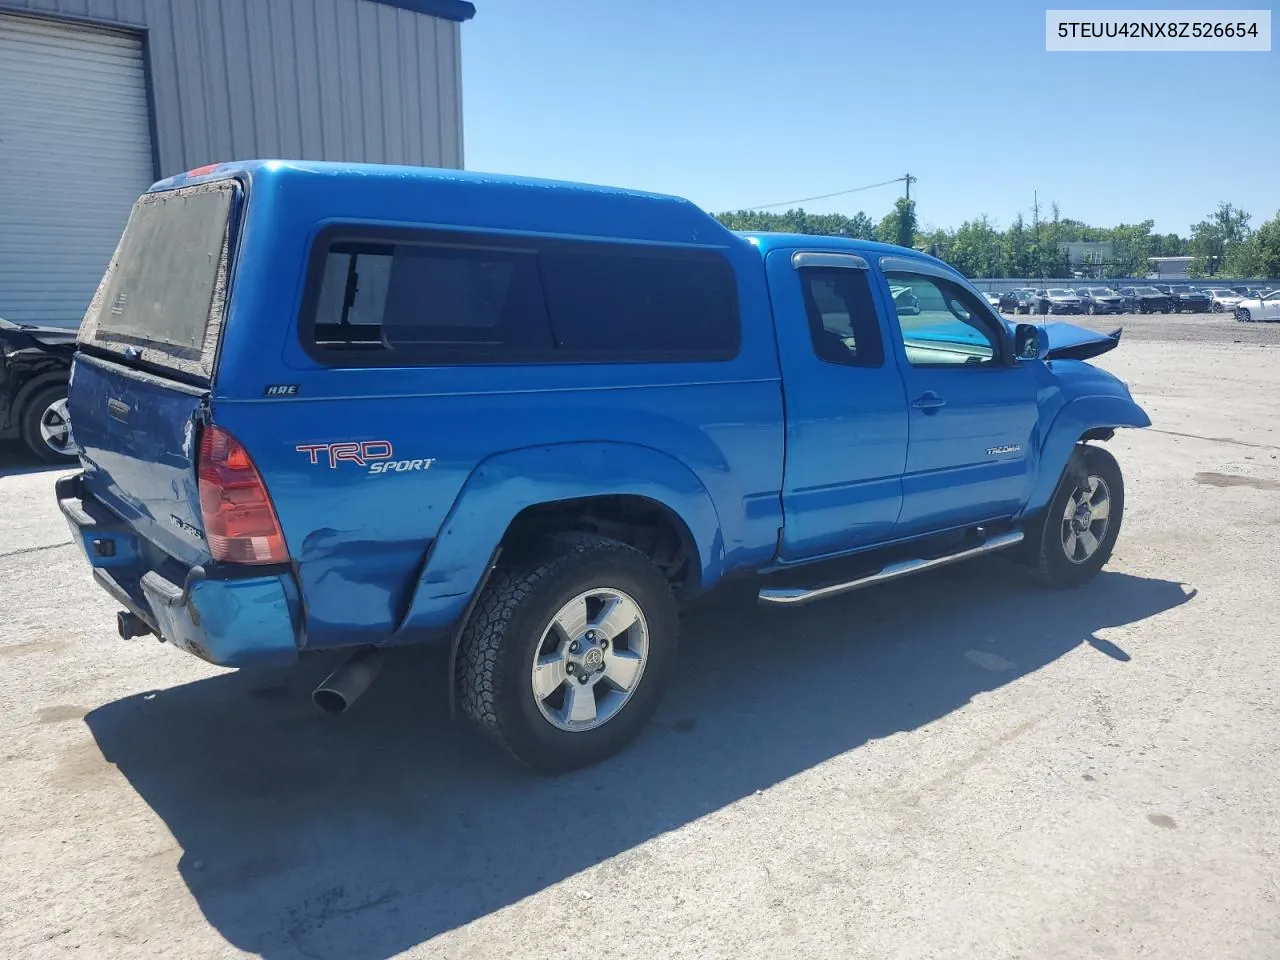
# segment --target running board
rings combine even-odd
[[[1014,546],[1024,539],[1023,531],[1016,530],[991,537],[979,545],[950,554],[928,559],[911,559],[890,564],[878,571],[849,581],[811,588],[762,588],[759,593],[759,601],[766,604],[798,605],[850,592],[879,583],[936,568],[981,555]]]

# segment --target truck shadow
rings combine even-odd
[[[450,721],[438,687],[443,658],[435,654],[408,654],[348,716],[330,721],[315,714],[305,695],[326,669],[323,663],[285,674],[233,673],[108,704],[86,717],[100,748],[165,823],[183,849],[179,872],[211,924],[234,946],[270,958],[305,956],[381,960],[520,900],[596,864],[876,738],[915,729],[1088,643],[1101,652],[1094,670],[1122,669],[1130,654],[1095,634],[1159,614],[1195,596],[1178,583],[1107,572],[1079,591],[1053,594],[1033,587],[1019,569],[988,559],[794,611],[761,610],[751,603],[706,607],[686,620],[682,670],[652,726],[630,750],[595,768],[552,780],[530,776]]]

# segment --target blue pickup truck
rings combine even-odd
[[[68,402],[84,469],[57,482],[57,499],[99,582],[121,605],[117,630],[125,638],[150,634],[214,663],[245,668],[346,647],[352,657],[315,691],[319,706],[341,711],[369,686],[391,647],[436,642],[449,648],[448,696],[483,731],[533,769],[555,772],[590,764],[623,747],[649,719],[675,663],[680,606],[727,582],[751,580],[763,604],[795,605],[1001,549],[1051,585],[1081,585],[1108,560],[1120,528],[1124,491],[1117,462],[1095,442],[1150,422],[1118,379],[1084,362],[1120,340],[1062,324],[1012,326],[953,268],[913,250],[841,238],[731,233],[685,199],[559,182],[406,167],[258,161],[213,165],[158,183],[139,199],[80,330]]]

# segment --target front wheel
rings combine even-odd
[[[676,654],[679,618],[666,576],[642,553],[623,543],[594,534],[568,533],[549,537],[524,560],[502,564],[488,583],[463,633],[459,647],[455,679],[463,711],[482,732],[528,766],[542,773],[559,773],[590,765],[618,752],[640,732],[656,708]]]
[[[1040,581],[1048,587],[1077,587],[1093,578],[1109,560],[1119,534],[1124,508],[1124,486],[1120,466],[1110,453],[1100,448],[1083,444],[1077,446],[1057,490],[1042,519],[1026,531],[1027,539],[1023,555]]]
[[[1244,323],[1252,322],[1251,312],[1245,308],[1241,308],[1237,313],[1236,317],[1239,322],[1246,322]]]

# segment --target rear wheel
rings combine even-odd
[[[595,763],[619,751],[639,733],[656,708],[676,655],[678,628],[676,605],[666,578],[644,554],[623,543],[596,535],[571,533],[548,537],[529,558],[500,566],[487,585],[461,638],[455,680],[464,712],[480,730],[522,762],[542,773],[560,773]]]
[[[61,463],[75,460],[77,453],[67,407],[67,388],[64,384],[41,389],[27,402],[23,410],[21,424],[21,435],[24,442],[38,458],[50,463]]]
[[[1109,560],[1119,534],[1124,508],[1124,489],[1122,473],[1115,458],[1102,448],[1082,444],[1077,447],[1056,492],[1043,517],[1026,531],[1027,539],[1022,555],[1042,584],[1053,587],[1068,587],[1080,585],[1093,578]]]

